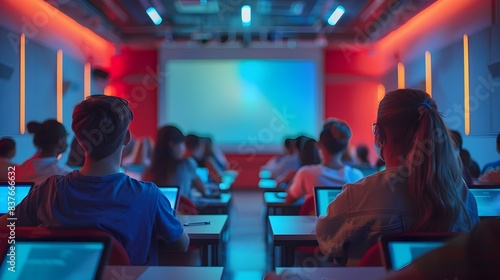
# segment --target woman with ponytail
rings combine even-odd
[[[379,104],[377,120],[372,126],[375,137],[375,149],[386,163],[387,169],[353,184],[346,184],[342,193],[329,205],[328,215],[318,221],[316,234],[318,242],[323,253],[337,257],[348,257],[347,265],[357,265],[364,254],[383,234],[405,232],[454,232],[469,231],[479,221],[476,202],[463,180],[460,166],[454,151],[452,139],[433,99],[426,93],[420,90],[402,89],[388,93]]]
[[[67,133],[65,127],[56,120],[50,119],[40,123],[33,121],[28,123],[27,126],[28,132],[34,134],[33,142],[37,149],[36,154],[20,165],[16,167],[16,180],[21,181],[34,182],[37,186],[52,175],[64,175],[71,172],[72,169],[58,161],[58,156],[67,150]]]

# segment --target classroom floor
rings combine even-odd
[[[264,203],[261,190],[239,190],[232,192],[232,199],[229,211],[229,228],[230,236],[227,245],[225,270],[224,271],[224,279],[244,280],[255,279],[262,279],[268,269],[266,250],[266,245],[264,239],[265,230],[263,213],[264,209]]]

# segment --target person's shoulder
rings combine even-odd
[[[351,178],[357,181],[358,180],[365,176],[363,175],[362,171],[357,168],[347,165],[345,167],[345,174],[349,176]]]
[[[344,185],[344,189],[350,187],[353,189],[359,188],[376,187],[382,186],[387,184],[388,178],[389,176],[390,178],[390,172],[386,171],[387,170],[377,172],[371,175],[363,177],[361,172],[357,169],[354,169],[360,172],[362,177],[358,181],[350,183],[348,183]],[[351,171],[353,172],[358,173],[355,171]]]
[[[196,169],[198,167],[198,163],[196,161],[193,157],[188,157],[183,159],[179,162],[179,166],[183,166],[187,167],[191,169]]]
[[[480,183],[491,184],[496,183],[500,183],[500,169],[495,169],[497,170],[490,170],[488,171],[479,178],[478,181]]]
[[[306,165],[301,167],[297,170],[297,174],[306,175],[317,175],[321,173],[322,173],[322,165]]]

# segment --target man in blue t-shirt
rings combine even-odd
[[[167,197],[161,193],[155,184],[135,180],[119,171],[123,147],[130,141],[130,132],[128,128],[133,116],[127,102],[120,98],[101,95],[94,95],[79,103],[74,109],[72,126],[75,136],[85,152],[85,162],[80,171],[75,171],[64,176],[58,175],[50,177],[32,191],[16,208],[17,221],[16,226],[35,226],[77,228],[98,228],[111,234],[123,245],[129,256],[132,265],[158,265],[158,257],[157,238],[161,238],[170,243],[173,249],[186,252],[189,242],[189,238],[181,224],[173,215],[173,211]],[[0,218],[0,226],[7,225],[7,214]]]

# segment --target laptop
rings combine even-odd
[[[13,253],[8,249],[2,257],[3,261],[0,265],[0,279],[37,279],[41,280],[50,279],[69,279],[80,280],[101,279],[104,267],[107,263],[112,241],[110,238],[102,237],[69,238],[65,237],[47,237],[31,238],[17,237],[15,245],[15,257],[13,262],[11,262]]]
[[[389,270],[399,270],[406,266],[419,257],[427,253],[444,245],[445,242],[456,235],[445,233],[441,234],[429,233],[431,234],[414,235],[396,234],[383,236],[379,239],[379,243],[383,262],[386,269]]]
[[[315,186],[314,189],[314,197],[316,216],[326,216],[328,207],[331,202],[342,192],[342,186]]]
[[[234,170],[225,170],[221,172],[221,182],[219,185],[219,189],[222,191],[226,191],[230,190],[233,183],[238,175],[238,171]]]
[[[4,214],[9,212],[9,205],[13,204],[16,206],[27,196],[33,186],[34,182],[15,182],[15,189],[10,185],[8,181],[0,181],[0,216]],[[15,196],[11,196],[12,193]]]
[[[174,216],[175,216],[178,210],[179,202],[179,187],[175,186],[159,186],[160,192],[161,190],[163,194],[165,194],[170,203],[173,210],[173,212]]]
[[[474,196],[476,200],[478,208],[478,213],[479,217],[484,218],[491,218],[500,216],[500,185],[474,185],[469,187],[470,191]]]
[[[203,183],[206,184],[208,183],[209,179],[209,172],[208,168],[204,167],[197,167],[195,171],[198,176]]]

